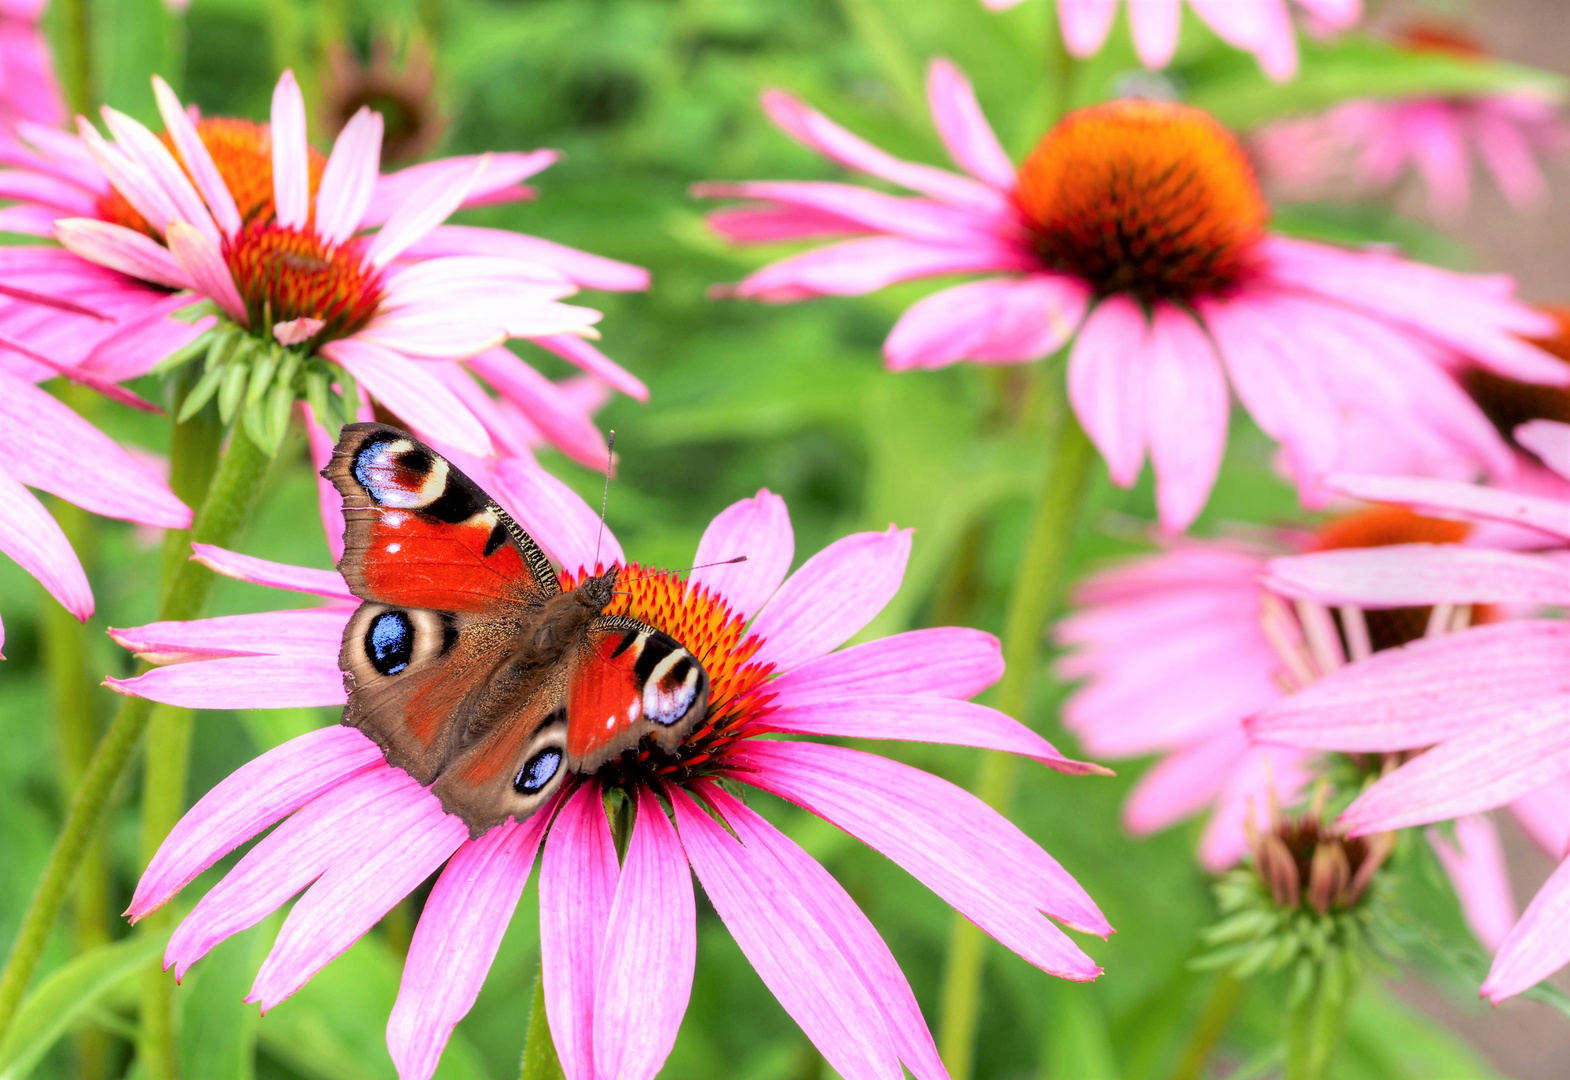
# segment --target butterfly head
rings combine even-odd
[[[611,604],[616,592],[616,587],[621,571],[621,567],[613,565],[602,573],[587,577],[573,590],[573,594],[586,606],[591,607],[596,615],[600,614]]]

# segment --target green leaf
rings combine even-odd
[[[1095,989],[1089,984],[1053,983],[1052,991],[1053,1005],[1049,1010],[1046,1045],[1041,1080],[1117,1080],[1120,1075],[1106,1018],[1100,1007]]]
[[[255,1073],[255,1051],[259,1014],[256,1006],[244,1001],[269,944],[282,920],[276,916],[216,946],[187,976],[177,993],[181,1020],[179,1049],[182,1075],[205,1080],[253,1080]]]
[[[0,1080],[19,1080],[28,1075],[61,1036],[92,1011],[102,997],[127,980],[135,977],[141,967],[161,954],[166,937],[136,935],[125,940],[93,949],[76,957],[46,976],[22,1002],[0,1051]]]

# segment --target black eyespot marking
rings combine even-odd
[[[483,509],[483,505],[449,473],[445,486],[440,496],[426,506],[420,508],[421,512],[445,523],[456,524],[464,522]]]
[[[640,684],[648,681],[659,664],[674,652],[681,651],[683,647],[671,637],[661,632],[655,632],[649,636],[634,666],[634,673]]]
[[[693,662],[688,656],[683,656],[672,666],[662,680],[662,688],[674,688],[684,685],[693,666]]]
[[[534,795],[542,791],[560,768],[563,756],[561,750],[551,747],[540,751],[528,759],[515,778],[514,783],[515,790],[521,795]]]
[[[505,525],[499,518],[488,537],[482,553],[482,557],[489,557],[507,541],[509,534]]]
[[[628,631],[611,655],[611,659],[618,657],[635,643],[641,634],[641,631]]]
[[[446,654],[457,644],[459,632],[455,618],[447,613],[441,613],[443,637],[442,654]]]
[[[366,654],[374,668],[384,676],[394,675],[406,669],[413,652],[414,640],[414,629],[408,617],[403,611],[391,610],[376,616],[372,621],[366,633],[364,643]]]
[[[397,464],[402,468],[417,475],[424,476],[430,473],[435,464],[432,456],[426,449],[419,447],[414,447],[398,455]]]

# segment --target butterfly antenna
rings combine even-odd
[[[602,501],[602,510],[596,542],[594,564],[597,568],[599,564],[599,556],[604,529],[606,512],[608,508],[608,492],[614,459],[614,449],[615,431],[610,429],[607,440],[607,463]]]
[[[672,571],[658,570],[653,570],[635,577],[626,579],[626,583],[662,574],[669,574],[673,575],[687,573],[697,569],[742,563],[750,558],[746,555],[741,555],[732,558]]]

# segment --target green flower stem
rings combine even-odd
[[[1242,996],[1244,981],[1227,972],[1222,972],[1213,985],[1205,1004],[1177,1066],[1171,1075],[1171,1080],[1201,1080],[1206,1064],[1223,1034]]]
[[[64,72],[63,87],[67,105],[73,114],[89,116],[97,101],[94,44],[92,30],[92,0],[59,0],[60,49]]]
[[[1000,710],[1027,724],[1045,625],[1062,592],[1066,567],[1095,459],[1094,449],[1067,405],[1062,372],[1058,365],[1041,365],[1041,377],[1054,393],[1052,451],[1043,469],[1043,481],[1009,599],[1003,639],[1006,667],[995,702]],[[971,1076],[986,940],[979,928],[956,913],[949,943],[941,1005],[940,1052],[953,1080],[967,1080]],[[991,806],[1005,813],[1013,795],[1018,758],[1002,753],[984,752],[974,792]]]
[[[143,698],[126,697],[97,747],[68,808],[66,819],[25,915],[0,978],[0,1042],[10,1026],[86,853],[103,820],[113,788],[127,766],[153,711],[153,703]],[[192,534],[195,541],[230,546],[240,533],[260,489],[271,459],[237,427],[196,519]],[[182,562],[162,597],[159,620],[190,619],[200,614],[213,584],[213,573],[195,562]]]
[[[526,1040],[520,1068],[519,1080],[566,1080],[558,1059],[549,1028],[543,985],[543,962],[538,966]]]
[[[1326,1080],[1331,1074],[1330,1067],[1341,1036],[1354,982],[1350,969],[1350,961],[1341,950],[1331,949],[1325,956],[1311,991],[1299,1001],[1289,1004],[1286,1019],[1284,1080]]]

